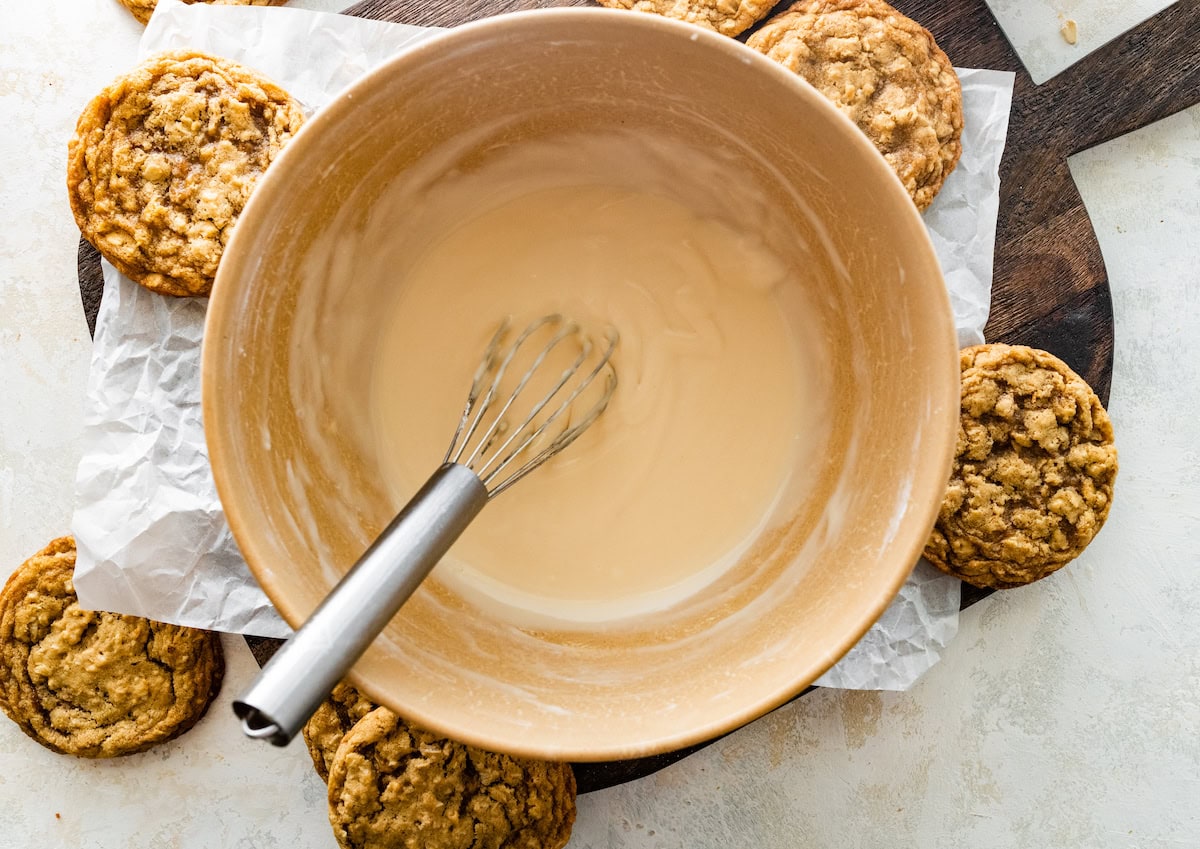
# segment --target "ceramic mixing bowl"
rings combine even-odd
[[[789,699],[839,659],[887,607],[920,554],[944,491],[957,428],[958,372],[954,331],[942,277],[921,219],[884,160],[848,120],[799,78],[735,41],[654,16],[592,9],[553,9],[496,17],[441,34],[388,61],[314,116],[262,178],[225,252],[209,308],[203,355],[203,412],[214,475],[233,533],[255,576],[287,622],[298,627],[398,507],[384,492],[370,446],[360,439],[373,345],[386,293],[331,273],[335,253],[373,248],[330,229],[368,216],[384,188],[456,147],[466,153],[445,167],[466,168],[498,146],[619,126],[627,133],[666,134],[726,163],[710,182],[754,181],[783,261],[798,270],[832,392],[828,444],[804,494],[781,506],[752,550],[719,579],[669,611],[591,627],[534,628],[502,620],[427,581],[355,667],[351,678],[369,695],[419,724],[481,747],[541,758],[608,761],[671,750],[727,732]]]

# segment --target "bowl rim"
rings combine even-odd
[[[590,7],[552,7],[518,11],[487,17],[441,31],[401,50],[354,81],[324,106],[314,112],[259,179],[239,218],[240,224],[284,184],[312,138],[334,126],[355,106],[360,94],[381,85],[385,77],[402,72],[404,67],[496,30],[535,26],[542,20],[588,27],[602,18],[606,24],[665,33],[736,58],[790,88],[807,107],[822,111],[843,129],[844,143],[853,147],[882,184],[889,183],[910,202],[901,206],[920,236],[914,250],[926,255],[940,285],[929,284],[943,332],[925,340],[933,355],[946,355],[941,382],[931,381],[931,400],[945,410],[929,420],[921,438],[930,446],[943,445],[942,455],[928,465],[938,480],[949,480],[958,421],[960,376],[957,341],[952,310],[937,257],[919,212],[896,174],[866,135],[842,112],[799,75],[740,42],[697,26],[656,15]],[[453,738],[480,747],[532,758],[583,761],[614,761],[675,751],[711,741],[737,729],[796,697],[855,646],[892,602],[919,559],[941,503],[940,496],[910,509],[908,541],[894,540],[896,569],[877,584],[874,596],[863,600],[856,622],[826,655],[797,665],[798,674],[769,695],[707,721],[646,739],[615,741],[580,748],[550,744],[527,738],[498,741],[479,728],[453,728]],[[253,532],[251,491],[237,485],[237,468],[225,458],[235,456],[233,427],[216,424],[235,417],[224,415],[220,401],[219,346],[207,342],[231,335],[222,330],[237,323],[233,285],[251,277],[237,272],[250,259],[237,250],[245,227],[236,227],[224,252],[207,308],[201,357],[201,409],[213,478],[228,525],[254,579],[289,626],[297,629],[306,617],[265,565],[268,551]],[[377,689],[352,669],[347,678],[377,702]],[[436,729],[448,724],[417,709],[407,718]]]

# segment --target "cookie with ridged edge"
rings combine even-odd
[[[769,0],[598,0],[599,4],[606,7],[652,13],[698,25],[730,37],[738,35],[766,16],[775,4]]]
[[[71,208],[83,236],[122,273],[153,291],[176,296],[205,295],[210,291],[224,247],[258,179],[305,120],[300,105],[286,91],[249,69],[231,61],[187,50],[154,55],[96,95],[83,111],[68,147],[67,185]]]
[[[344,737],[331,764],[328,788],[330,818],[337,841],[343,849],[544,849],[560,849],[567,844],[575,817],[576,784],[569,764],[516,758],[472,748],[410,726],[386,708],[378,708],[356,723]]]
[[[136,19],[143,24],[148,23],[157,5],[157,0],[118,0],[122,5],[133,14]],[[288,0],[183,0],[187,3],[198,2],[205,2],[214,5],[237,5],[276,6],[283,5]]]
[[[344,735],[361,719],[378,706],[361,694],[350,684],[342,682],[335,686],[330,695],[318,708],[301,730],[317,773],[324,781],[328,781],[330,764]]]
[[[960,159],[963,116],[961,84],[949,60],[926,29],[881,0],[802,0],[771,19],[749,38],[747,44],[802,76],[861,128],[889,162],[920,211],[928,207]]]
[[[92,758],[104,758],[137,753],[184,733],[199,720],[219,690],[225,665],[217,633],[154,622],[140,617],[81,609],[73,589],[75,547],[73,538],[63,536],[29,559],[10,576],[0,595],[0,707],[32,738],[54,752]]]
[[[1118,465],[1111,421],[1098,397],[1081,377],[1051,353],[1027,347],[992,344],[965,348],[960,355],[962,382],[960,425],[951,479],[934,530],[923,554],[938,567],[974,585],[1002,589],[1030,583],[1052,573],[1079,555],[1095,536],[1109,515]]]

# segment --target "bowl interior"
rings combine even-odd
[[[226,251],[210,307],[203,362],[204,415],[214,473],[230,524],[250,567],[286,620],[298,626],[388,521],[396,505],[384,492],[362,424],[385,290],[338,273],[346,257],[372,249],[361,237],[379,197],[416,172],[474,168],[500,148],[564,135],[597,136],[616,128],[632,137],[661,136],[694,147],[720,170],[683,186],[715,199],[751,188],[762,217],[753,226],[797,275],[792,308],[817,338],[829,394],[821,459],[748,555],[719,580],[665,614],[565,631],[500,620],[432,582],[420,589],[354,669],[354,680],[370,695],[418,723],[486,748],[539,757],[600,761],[670,750],[727,731],[780,703],[811,682],[848,650],[887,605],[918,556],[945,488],[957,417],[957,367],[952,323],[940,273],[918,214],[886,164],[850,123],[800,80],[734,41],[651,16],[564,8],[503,16],[441,35],[390,61],[313,118],[261,181]],[[396,238],[425,239],[419,215]]]

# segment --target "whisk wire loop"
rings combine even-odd
[[[529,434],[528,438],[509,454],[499,466],[482,479],[484,484],[489,487],[489,494],[494,497],[574,442],[605,410],[617,386],[617,377],[610,361],[620,338],[615,329],[610,329],[607,335],[608,344],[598,363],[551,415]],[[574,402],[592,384],[602,371],[607,371],[604,388],[598,400],[580,417],[573,424],[568,414],[568,426],[547,445],[523,463],[507,479],[491,489],[493,481],[525,450],[536,443],[541,434],[564,414],[573,409]]]
[[[527,324],[508,348],[503,345],[511,327],[506,319],[491,340],[474,375],[468,397],[444,462],[471,467],[493,497],[573,443],[603,412],[618,383],[611,359],[620,337],[612,327],[606,333],[607,344],[584,378],[576,379],[584,365],[593,359],[597,346],[578,324],[553,313]],[[509,422],[509,413],[554,350],[568,340],[577,340],[578,351],[547,391],[536,400],[515,427]],[[501,391],[502,383],[521,350],[534,335],[549,326],[554,328],[548,340],[544,341],[511,390]],[[574,414],[577,399],[606,371],[605,382],[597,400],[581,415]],[[538,443],[555,423],[561,423],[562,430],[541,448]],[[577,380],[557,406],[552,406],[573,380]],[[507,479],[501,476],[519,462]]]
[[[507,417],[508,412],[532,378],[542,367],[545,360],[558,345],[579,331],[579,326],[572,322],[558,330],[535,357],[495,416],[492,427],[483,437],[468,465],[477,459],[483,460],[482,453],[489,449],[493,440],[506,432],[510,432],[508,439],[476,470],[482,478],[490,464],[511,444],[580,367],[590,352],[591,343],[585,339],[580,352],[572,366],[564,371],[555,387],[534,406],[519,427],[512,429]]]
[[[474,373],[467,400],[455,432],[442,464],[458,463],[463,449],[470,438],[470,433],[463,439],[461,447],[459,441],[467,427],[471,412],[474,407],[487,377],[495,366],[500,345],[508,331],[510,323],[506,318],[500,325],[488,345],[479,365]]]
[[[451,447],[452,458],[448,453],[448,461],[470,466],[479,448],[487,443],[487,439],[480,439],[475,450],[465,461],[461,455],[472,442],[472,438],[490,404],[509,365],[523,343],[535,332],[548,324],[562,320],[560,315],[547,315],[527,326],[497,366],[496,361],[499,354],[499,347],[507,333],[510,323],[507,318],[502,322],[477,371],[463,414],[463,422],[469,417],[478,400],[478,391],[491,373],[492,379],[484,398],[478,402],[476,413],[455,453],[454,447],[458,440],[457,432]],[[492,425],[501,421],[497,416]]]
[[[536,438],[536,434],[530,434],[530,439],[517,445],[512,451],[506,454],[511,445],[525,435],[543,409],[552,401],[575,374],[590,354],[593,346],[590,340],[584,340],[579,353],[570,367],[563,370],[554,386],[535,403],[521,423],[515,427],[509,427],[509,436],[477,470],[480,477],[486,481],[493,464],[500,463],[499,471],[513,457]],[[503,417],[523,387],[519,386],[512,394],[508,402],[498,415]],[[538,433],[545,428],[543,424]]]

